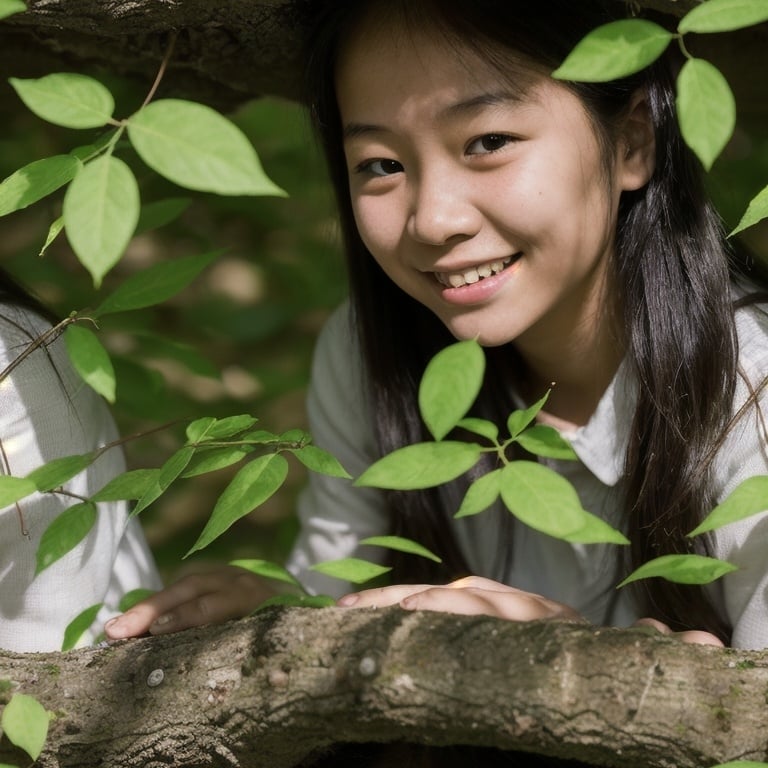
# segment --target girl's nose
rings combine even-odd
[[[421,178],[414,192],[407,226],[409,235],[419,242],[432,245],[443,245],[455,237],[466,238],[474,236],[479,230],[481,223],[481,214],[472,202],[469,190],[455,179],[451,180],[441,178],[437,175]]]

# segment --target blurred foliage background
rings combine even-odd
[[[102,339],[114,359],[118,381],[118,398],[113,410],[123,435],[130,436],[176,420],[249,413],[259,418],[262,428],[275,432],[306,425],[304,399],[314,339],[328,314],[345,298],[346,286],[330,187],[304,111],[299,104],[260,97],[230,116],[253,142],[270,177],[290,194],[288,198],[243,198],[187,193],[149,171],[137,158],[121,152],[139,178],[143,203],[173,199],[184,212],[169,224],[144,220],[125,256],[96,293],[84,268],[77,262],[62,235],[39,257],[49,226],[60,214],[61,194],[56,194],[31,207],[0,219],[0,256],[3,266],[17,276],[62,317],[74,310],[94,305],[126,275],[166,259],[221,249],[221,257],[186,292],[159,308],[109,317],[102,329]],[[141,516],[147,536],[167,581],[193,569],[236,558],[284,559],[295,534],[294,501],[306,478],[303,468],[295,460],[284,489],[205,550],[182,563],[181,558],[198,536],[215,501],[237,468],[180,482]],[[98,138],[97,132],[59,130],[28,113],[3,79],[0,85],[0,179],[33,160],[64,152]],[[712,192],[729,230],[736,224],[750,199],[768,182],[768,138],[758,125],[750,130],[740,129],[709,177]],[[126,452],[131,468],[159,466],[182,442],[184,423],[127,442]],[[147,87],[95,73],[116,94],[119,116],[127,116],[141,104]],[[748,246],[768,262],[768,229],[763,224],[744,233]]]

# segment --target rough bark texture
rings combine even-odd
[[[10,91],[4,83],[7,76],[30,77],[57,71],[103,68],[107,71],[132,76],[150,84],[174,34],[174,52],[162,93],[201,100],[225,109],[264,93],[297,98],[300,91],[299,45],[306,31],[299,26],[295,6],[308,0],[241,0],[219,3],[208,0],[27,0],[29,10],[0,23],[0,70],[6,94]],[[765,51],[768,44],[768,24],[726,35],[707,35],[689,41],[692,50],[711,59],[723,69],[737,93],[740,111],[747,119],[768,117],[763,77],[757,74],[765,71]],[[700,0],[614,0],[636,10],[646,8],[679,17]]]
[[[580,625],[549,623],[518,624],[490,618],[386,610],[300,609],[273,609],[236,623],[64,654],[1,655],[0,678],[12,681],[12,689],[34,695],[55,715],[46,749],[38,764],[44,768],[154,768],[158,766],[268,768],[295,766],[335,742],[403,742],[428,745],[473,744],[571,758],[602,766],[665,766],[700,768],[735,759],[764,760],[768,754],[768,739],[764,729],[768,674],[768,654],[698,647],[639,631],[599,630]],[[16,755],[2,742],[0,761],[12,762]]]

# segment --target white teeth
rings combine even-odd
[[[463,272],[447,273],[435,273],[437,280],[442,284],[448,287],[457,288],[462,287],[468,284],[473,284],[484,278],[489,277],[500,272],[512,261],[512,257],[507,257],[506,259],[495,261],[476,267],[471,268]]]

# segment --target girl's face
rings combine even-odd
[[[591,121],[575,95],[533,68],[518,67],[524,75],[518,87],[469,49],[457,51],[420,33],[413,34],[365,23],[340,56],[336,82],[354,216],[364,243],[388,276],[403,290],[436,313],[458,339],[477,338],[485,346],[514,341],[523,355],[555,355],[594,338],[599,331],[620,193],[643,185],[647,179],[622,158],[634,156],[621,141],[607,164],[600,151]]]

